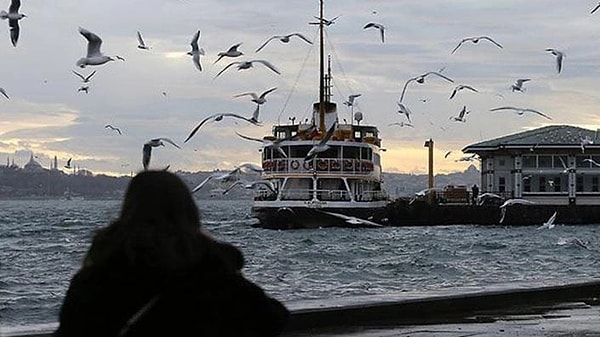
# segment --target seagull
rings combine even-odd
[[[232,189],[236,186],[241,185],[245,188],[248,189],[252,189],[258,186],[263,185],[267,187],[272,193],[275,193],[275,189],[276,190],[274,185],[271,181],[265,180],[252,181],[248,182],[248,181],[239,180],[234,182],[227,188],[221,193],[226,194]]]
[[[453,152],[450,150],[451,151],[447,151],[444,156],[445,159]]]
[[[157,139],[152,139],[147,142],[143,145],[143,152],[142,163],[145,171],[146,170],[147,170],[150,162],[151,156],[152,147],[166,146],[164,144],[164,142],[170,143],[177,148],[180,149],[180,148],[176,143],[171,140],[167,138],[155,138]]]
[[[65,164],[64,168],[69,169],[73,168],[71,166],[72,157],[71,159],[70,157],[67,161],[66,166]]]
[[[600,2],[591,10],[590,14],[592,14],[597,11],[600,7]]]
[[[20,29],[18,21],[27,15],[18,12],[21,2],[20,0],[12,0],[9,9],[8,14],[5,10],[0,11],[0,19],[8,19],[9,26],[10,30],[10,35],[12,46],[16,47],[19,36]]]
[[[350,107],[354,106],[354,100],[362,95],[360,94],[352,94],[348,96],[348,100],[343,102],[343,104],[348,106]]]
[[[217,122],[222,120],[225,117],[231,117],[241,119],[246,121],[252,124],[259,126],[261,124],[254,117],[253,115],[253,118],[248,118],[232,113],[219,113],[208,116],[204,119],[191,131],[189,135],[184,142],[185,143],[194,136],[196,132],[200,129],[200,127],[208,121],[212,119]]]
[[[450,99],[454,98],[458,91],[465,89],[471,90],[471,91],[475,92],[479,92],[478,90],[468,85],[457,85],[453,90],[449,98]]]
[[[285,152],[279,145],[282,141],[291,139],[291,137],[289,138],[284,138],[273,141],[246,136],[241,134],[236,131],[236,134],[240,137],[244,139],[252,141],[259,142],[263,144],[263,147],[268,148],[270,147],[277,150],[282,156],[283,158],[287,158],[287,154]]]
[[[477,159],[477,157],[476,159],[477,154],[473,154],[469,156],[464,156],[454,161],[457,162],[461,162],[463,161],[468,162],[466,161],[471,162]]]
[[[412,113],[410,109],[400,101],[397,102],[398,108],[398,113],[406,115],[408,122],[412,124],[412,122],[410,116]]]
[[[403,122],[396,122],[388,124],[388,126],[392,126],[407,127],[414,127],[411,123]]]
[[[565,55],[563,52],[556,49],[551,48],[547,48],[546,51],[549,52],[556,57],[556,64],[557,72],[560,73],[562,69],[563,57],[564,59]]]
[[[192,39],[190,44],[192,49],[186,54],[192,56],[192,59],[194,64],[199,71],[202,71],[202,67],[200,61],[200,56],[206,55],[205,54],[205,52],[203,48],[199,48],[198,43],[199,37],[200,39],[200,30],[198,30],[194,35]]]
[[[551,229],[555,227],[554,221],[555,221],[557,215],[557,211],[555,211],[551,217],[539,227],[537,228],[538,230],[546,228],[549,229]]]
[[[460,111],[458,116],[454,116],[450,117],[451,120],[459,122],[466,122],[466,118],[465,115],[469,113],[466,106],[463,106],[462,110]]]
[[[385,28],[382,24],[378,23],[370,22],[363,27],[363,29],[374,28],[378,29],[380,32],[381,38],[381,42],[384,43],[384,38],[385,40],[384,34]]]
[[[468,41],[472,42],[472,43],[476,44],[481,40],[485,40],[489,41],[498,47],[502,49],[503,47],[498,43],[491,38],[487,36],[479,36],[477,37],[470,37],[462,39],[456,47],[452,50],[451,54],[452,54],[464,43]]]
[[[271,41],[275,39],[279,39],[280,42],[285,43],[289,43],[291,37],[296,36],[301,39],[307,43],[312,45],[313,43],[308,39],[306,37],[299,33],[290,33],[292,34],[284,35],[276,35],[271,37],[258,48],[254,52],[257,53],[261,50]]]
[[[73,70],[72,72],[81,79],[83,83],[89,83],[92,77],[96,74],[96,70],[93,71],[93,72],[86,76],[84,76],[81,74]]]
[[[311,160],[313,158],[319,153],[323,152],[329,149],[330,147],[327,143],[333,135],[336,125],[334,122],[323,138],[319,143],[313,146],[305,157],[304,160],[305,161]]]
[[[266,95],[272,92],[278,88],[274,87],[265,91],[259,96],[255,93],[253,92],[247,92],[235,95],[233,96],[235,97],[250,96],[252,97],[252,102],[257,103],[255,104],[261,105],[265,103],[266,101]]]
[[[582,152],[583,154],[585,150],[585,146],[589,145],[594,144],[594,140],[593,140],[588,136],[584,137],[586,138],[580,138],[580,144]]]
[[[326,26],[329,26],[335,23],[335,21],[340,17],[338,16],[337,16],[329,20],[324,18],[320,18],[315,16],[313,17],[321,22],[312,23],[314,22],[308,23],[311,24],[321,24],[321,23]]]
[[[125,60],[126,59],[118,55],[115,55],[115,59],[116,58],[124,62]]]
[[[565,245],[574,244],[586,249],[589,249],[588,245],[589,243],[588,241],[584,241],[580,239],[575,237],[569,238],[561,238],[563,237],[559,238],[557,244],[563,246],[561,245]]]
[[[120,135],[122,135],[122,133],[120,129],[109,124],[108,124],[104,126],[106,127],[104,128],[108,128],[112,130],[117,132]]]
[[[138,30],[137,32],[137,36],[138,44],[137,48],[144,50],[149,50],[150,48],[150,47],[146,45],[144,41],[140,32]]]
[[[80,87],[79,87],[77,91],[79,92],[83,92],[87,94],[89,93],[89,86],[85,85]]]
[[[10,99],[5,89],[0,87],[0,94],[1,94],[5,97],[7,98],[5,99]]]
[[[352,225],[357,225],[369,227],[383,227],[383,225],[364,219],[333,212],[324,211],[318,210],[322,213],[326,214],[345,220],[346,223]]]
[[[523,92],[526,90],[523,88],[523,84],[528,81],[530,81],[530,79],[517,79],[515,83],[511,85],[511,88],[512,92],[517,91]]]
[[[234,65],[237,65],[237,69],[239,70],[248,69],[253,67],[253,63],[257,62],[262,64],[274,72],[280,75],[281,74],[279,70],[273,65],[267,61],[263,60],[251,60],[249,61],[239,61],[233,62],[229,64],[225,67],[214,77],[215,79],[225,71],[229,68]]]
[[[243,52],[237,50],[237,48],[243,43],[239,43],[230,47],[227,51],[218,53],[218,57],[216,61],[212,64],[215,64],[222,58],[226,56],[229,57],[238,57],[242,55],[244,55]]]
[[[535,202],[523,199],[508,199],[500,206],[498,207],[502,209],[515,204],[527,205],[531,205],[536,204]]]
[[[454,84],[454,80],[446,76],[441,74],[440,72],[430,71],[418,76],[410,78],[410,79],[405,82],[400,99],[400,102],[402,102],[407,87],[409,83],[414,81],[420,84],[426,83],[425,82],[425,78],[430,75],[435,75],[444,79]]]
[[[551,120],[552,118],[545,114],[539,111],[533,109],[527,108],[521,108],[509,106],[503,106],[505,107],[501,107],[490,109],[490,111],[494,111],[511,110],[515,111],[518,115],[522,115],[526,112],[531,112],[539,115],[547,119]]]
[[[240,168],[235,168],[234,170],[223,173],[224,172],[216,172],[211,174],[207,177],[199,184],[192,189],[191,193],[195,193],[203,187],[212,179],[219,180],[226,182],[231,182],[239,180],[238,175],[239,171],[240,173]]]
[[[595,166],[600,167],[600,163],[597,162],[592,159],[588,158],[584,159],[583,160],[583,161],[588,162]]]
[[[89,65],[101,65],[109,61],[114,61],[114,59],[108,56],[103,55],[100,50],[102,42],[102,39],[97,35],[79,26],[79,33],[85,37],[88,42],[87,49],[87,53],[86,57],[80,58],[76,63],[77,66],[84,68]]]

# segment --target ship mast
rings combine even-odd
[[[319,59],[320,65],[320,69],[319,96],[319,131],[325,134],[325,95],[324,62],[324,17],[323,0],[320,0],[320,17],[319,21],[320,39],[320,55]]]

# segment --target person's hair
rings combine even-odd
[[[100,265],[114,263],[124,263],[130,266],[159,269],[175,269],[191,265],[199,261],[213,241],[210,237],[200,231],[200,217],[198,209],[188,188],[182,180],[174,174],[164,171],[145,171],[136,175],[130,182],[126,192],[119,217],[108,226],[96,232],[91,246],[84,260],[84,265]]]

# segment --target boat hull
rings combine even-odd
[[[324,207],[320,208],[300,207],[278,207],[254,206],[252,209],[253,216],[260,220],[254,227],[270,229],[304,229],[330,227],[361,228],[368,227],[379,227],[379,226],[367,223],[356,223],[330,214],[334,213],[357,218],[367,220],[376,224],[385,225],[385,219],[383,216],[385,210],[385,206],[371,207]]]

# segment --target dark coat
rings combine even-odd
[[[129,266],[118,255],[102,266],[85,266],[73,277],[60,312],[60,324],[54,336],[254,336],[277,336],[281,333],[289,313],[281,303],[267,296],[261,288],[246,279],[239,273],[223,267],[222,257],[210,254],[195,266],[175,271],[154,270]],[[241,255],[232,245],[220,244],[231,252]],[[236,264],[243,265],[243,259]]]

